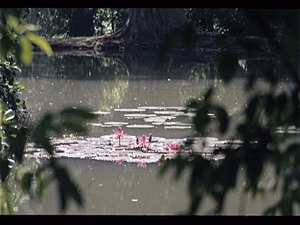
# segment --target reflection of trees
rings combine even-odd
[[[219,51],[213,51],[210,49],[186,50],[176,50],[164,57],[160,57],[155,50],[143,51],[144,50],[132,52],[120,50],[119,52],[106,52],[84,51],[59,52],[59,55],[49,58],[43,55],[37,55],[38,60],[34,60],[31,67],[23,67],[22,71],[33,76],[40,76],[52,78],[85,79],[113,79],[117,76],[129,76],[133,79],[146,78],[154,79],[179,78],[187,79],[193,76],[199,77],[196,79],[211,78],[217,77],[216,66],[218,59]],[[270,60],[270,55],[266,54],[258,53],[258,55],[242,55],[241,59],[247,60],[247,65],[248,71],[255,71],[257,63],[269,70],[268,66],[273,66]],[[240,73],[240,77],[248,74],[246,73]]]
[[[118,75],[118,76],[126,74],[122,68],[115,62],[107,58],[106,59],[100,58],[89,57],[72,55],[56,55],[50,58],[44,55],[35,54],[33,57],[34,59],[31,67],[22,67],[23,74],[22,75],[26,74],[30,75],[34,77],[44,77],[60,79],[111,79]]]
[[[123,79],[116,77],[115,80],[105,80],[87,81],[73,80],[59,79],[35,78],[23,79],[22,82],[28,89],[22,93],[22,97],[26,102],[29,110],[32,115],[32,119],[36,119],[44,112],[48,110],[56,110],[66,106],[87,107],[95,110],[108,111],[113,107],[117,107],[121,104],[129,86],[129,82],[127,79]]]
[[[129,85],[129,82],[126,80],[120,80],[116,79],[114,83],[107,83],[106,88],[102,89],[99,97],[99,101],[96,103],[99,105],[99,109],[100,111],[105,110],[109,110],[113,108],[117,108],[117,106],[121,105],[126,92]]]

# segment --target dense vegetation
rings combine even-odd
[[[42,8],[36,9],[23,8],[22,11],[24,18],[29,22],[34,23],[39,26],[38,34],[47,38],[54,37],[66,37],[85,36],[102,35],[106,33],[114,32],[119,29],[125,24],[128,17],[127,9],[115,8],[98,8],[100,9],[92,8]],[[32,22],[33,15],[31,14],[36,14],[36,20]]]
[[[128,9],[118,8],[36,8],[32,9],[26,8],[22,8],[22,14],[26,21],[38,25],[38,34],[47,38],[54,37],[96,36],[114,32],[120,29],[126,22],[128,18]],[[198,27],[203,31],[214,32],[223,34],[255,36],[265,37],[263,32],[257,28],[257,27],[248,16],[246,10],[230,8],[225,9],[185,8],[183,10],[188,20]],[[275,31],[272,35],[277,39],[282,37],[285,27],[283,22],[288,11],[284,9],[274,9],[272,10],[262,10],[261,13],[268,22],[268,25]],[[295,16],[292,13],[291,17]]]

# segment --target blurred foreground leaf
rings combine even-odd
[[[39,36],[34,33],[30,32],[32,33],[28,33],[26,37],[33,43],[35,44],[44,52],[49,56],[53,54],[52,49],[49,43],[43,38]]]
[[[220,75],[220,78],[224,80],[225,82],[229,82],[236,74],[238,67],[239,69],[239,65],[238,62],[239,58],[237,54],[228,50],[221,53],[220,58],[218,64],[218,71]]]
[[[17,135],[17,136],[13,141],[9,149],[10,152],[14,154],[18,163],[22,163],[26,140],[27,130],[26,128],[21,128]]]

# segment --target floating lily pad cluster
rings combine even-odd
[[[129,122],[119,121],[114,121],[99,123],[90,123],[89,125],[93,126],[106,127],[112,127],[125,126],[128,128],[134,128],[138,129],[147,128],[155,128],[158,126],[164,126],[164,129],[172,130],[176,130],[191,129],[193,125],[188,122],[184,123],[179,121],[173,121],[181,117],[192,117],[195,115],[191,112],[187,113],[185,112],[186,108],[184,107],[170,107],[148,106],[141,106],[143,107],[131,108],[118,108],[114,109],[114,112],[104,112],[98,111],[93,113],[100,115],[108,115],[115,112],[123,113],[123,120],[127,121]]]
[[[91,159],[103,161],[110,161],[123,166],[126,163],[137,163],[137,166],[145,168],[148,163],[161,163],[166,160],[174,158],[179,153],[187,157],[189,156],[191,152],[200,154],[209,160],[219,160],[224,158],[223,154],[216,155],[212,153],[216,146],[219,146],[223,147],[229,144],[232,146],[234,144],[238,145],[241,143],[229,143],[225,141],[220,141],[216,138],[198,138],[194,139],[194,144],[188,149],[184,149],[184,144],[188,139],[170,139],[152,136],[150,146],[146,144],[149,143],[149,136],[147,137],[140,136],[140,138],[144,140],[145,145],[141,145],[142,141],[137,142],[137,137],[132,135],[126,135],[122,140],[120,144],[114,133],[110,135],[104,135],[100,137],[76,137],[52,138],[52,144],[55,146],[56,150],[54,157],[80,158],[83,159]],[[49,156],[43,149],[28,144],[26,148],[26,157],[44,158],[48,158]],[[206,143],[204,148],[202,143]]]
[[[137,163],[138,167],[146,167],[147,163],[161,163],[166,160],[174,158],[179,152],[184,155],[188,156],[192,152],[201,155],[210,160],[217,160],[225,158],[222,154],[218,155],[212,154],[213,150],[218,146],[226,145],[227,143],[220,141],[216,138],[198,138],[194,139],[194,143],[187,150],[184,146],[187,139],[170,139],[143,134],[137,135],[129,135],[122,130],[126,128],[126,132],[130,133],[130,129],[135,128],[149,128],[155,132],[155,127],[163,125],[165,130],[178,130],[191,129],[192,124],[175,121],[176,118],[184,116],[190,117],[195,116],[191,113],[185,113],[185,107],[166,107],[144,106],[146,107],[128,108],[124,108],[114,109],[114,112],[104,112],[98,111],[93,113],[103,116],[106,116],[116,112],[122,114],[120,115],[128,121],[109,121],[102,123],[90,123],[91,126],[108,128],[112,128],[113,133],[107,135],[103,135],[99,137],[75,137],[53,138],[52,142],[56,149],[55,157],[62,157],[92,159],[106,161],[111,161],[121,165],[126,162],[133,163]],[[40,158],[49,157],[43,150],[29,145],[26,150],[28,156]],[[139,123],[131,123],[131,121],[142,121]]]

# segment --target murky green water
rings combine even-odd
[[[151,77],[151,71],[148,71],[148,76],[136,74],[130,74],[115,63],[109,60],[72,57],[65,58],[61,56],[54,59],[36,58],[32,67],[23,69],[23,77],[19,79],[26,88],[20,97],[25,100],[33,121],[37,121],[45,111],[56,111],[66,106],[81,107],[88,107],[98,115],[97,119],[91,123],[89,136],[96,137],[111,134],[113,128],[121,126],[125,132],[131,135],[139,135],[152,133],[153,136],[168,138],[180,138],[192,136],[194,132],[189,116],[182,114],[183,108],[190,99],[201,97],[205,90],[212,86],[216,87],[215,102],[225,107],[230,115],[233,125],[239,121],[239,116],[243,109],[248,98],[252,93],[244,93],[245,77],[246,71],[241,67],[241,75],[228,85],[216,77],[212,77],[211,64],[205,64],[191,70],[189,74],[169,75],[167,71],[163,72],[161,76]],[[188,208],[189,200],[187,192],[188,171],[179,182],[174,182],[170,172],[160,180],[157,175],[159,168],[158,164],[148,164],[146,168],[138,168],[136,164],[126,163],[120,165],[108,162],[85,159],[60,159],[70,170],[82,189],[85,203],[84,209],[79,209],[72,203],[66,212],[72,214],[145,215],[176,214],[184,211]],[[277,193],[268,194],[265,200],[254,202],[250,196],[243,194],[242,189],[245,184],[241,177],[238,183],[237,189],[230,194],[225,208],[225,214],[234,215],[240,214],[253,215],[260,214],[265,207],[277,201],[278,197]],[[32,200],[28,200],[18,206],[18,214],[54,214],[59,213],[58,195],[55,184],[49,187],[46,199],[42,204]],[[209,213],[213,206],[211,199],[206,199],[198,213],[203,214]],[[256,89],[263,91],[270,87],[262,80],[256,84]],[[272,172],[267,169],[262,179],[267,180],[271,177]],[[278,87],[283,90],[289,84],[283,81]],[[223,138],[230,137],[233,132],[229,132],[228,136]]]

